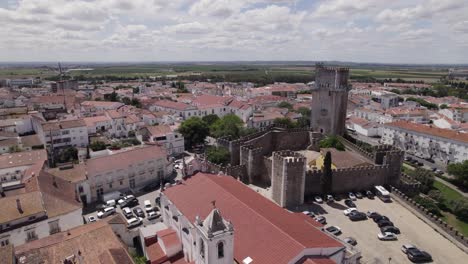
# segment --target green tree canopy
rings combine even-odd
[[[290,119],[286,117],[282,117],[280,118],[276,118],[273,122],[274,124],[279,125],[280,125],[284,126],[288,128],[292,128],[296,127],[296,123]]]
[[[206,138],[209,134],[209,128],[207,124],[201,118],[197,117],[192,117],[182,122],[178,130],[184,137],[185,145],[189,148],[191,148],[198,144],[203,144]]]
[[[330,194],[332,191],[332,166],[331,168],[332,162],[331,153],[327,151],[324,160],[323,172],[320,179],[321,189],[323,193]]]
[[[203,122],[204,121],[210,126],[220,119],[218,116],[219,115],[214,114],[210,114],[208,115],[207,115],[203,117],[202,118]]]
[[[277,106],[281,108],[286,108],[290,110],[294,109],[293,108],[293,105],[291,103],[284,101],[277,104]]]
[[[468,188],[468,160],[463,161],[465,162],[459,163],[453,163],[448,165],[447,169],[448,173],[454,175],[459,184],[463,186],[464,187]]]
[[[233,114],[228,114],[218,120],[211,125],[210,128],[211,135],[216,138],[229,136],[233,138],[239,138],[242,133],[242,131],[244,128],[244,124],[242,120],[237,116]]]
[[[336,136],[327,136],[327,137],[319,142],[319,147],[322,148],[334,148],[341,151],[344,151],[345,149],[344,145],[341,142]]]
[[[93,151],[98,151],[106,149],[106,144],[104,142],[100,141],[96,141],[92,142],[89,146]]]
[[[209,147],[206,152],[207,157],[208,161],[209,161],[216,164],[226,165],[229,163],[230,159],[230,155],[229,150],[223,147]]]
[[[299,107],[296,112],[301,114],[304,117],[310,117],[311,113],[311,110],[309,108],[303,107]]]

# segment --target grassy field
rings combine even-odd
[[[457,219],[456,216],[448,212],[443,212],[443,219],[449,224],[454,227],[459,231],[463,233],[464,236],[468,236],[468,223],[463,222]]]
[[[456,201],[463,198],[463,196],[455,190],[447,186],[441,182],[435,181],[434,182],[434,187],[442,193],[447,201],[450,203],[452,201]]]
[[[286,79],[291,76],[291,81],[300,80],[307,81],[313,79],[314,73],[314,65],[294,65],[294,63],[282,65],[272,64],[236,64],[232,63],[220,64],[207,63],[189,64],[180,63],[178,64],[152,64],[90,65],[85,66],[93,69],[88,71],[74,71],[67,73],[72,76],[99,77],[105,76],[126,77],[155,76],[176,75],[180,76],[201,75],[211,78],[225,78],[228,80],[267,80]],[[435,82],[448,73],[445,69],[417,68],[399,68],[397,67],[367,66],[367,68],[355,65],[351,67],[351,78],[357,79],[362,78],[388,79],[390,78],[395,79],[400,78],[406,80],[416,81],[423,80],[426,82]],[[25,66],[20,67],[6,68],[0,68],[0,78],[47,77],[57,75],[53,67],[40,66],[34,68]]]

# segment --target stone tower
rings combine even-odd
[[[282,207],[289,207],[289,208],[303,204],[304,200],[306,164],[306,158],[302,155],[296,152],[290,151],[279,151],[277,152],[273,152],[272,159],[272,177],[271,181],[272,197],[275,202]]]
[[[337,135],[343,135],[345,131],[345,126],[348,96],[348,92],[350,89],[350,85],[348,85],[349,72],[349,68],[326,67],[321,64],[316,64],[315,85],[312,89],[311,125],[312,130],[315,131],[326,134]]]
[[[233,252],[234,248],[234,231],[232,223],[225,220],[221,215],[220,211],[215,207],[203,222],[197,215],[195,222],[196,232],[196,245],[195,264],[209,264],[213,263],[222,264],[233,264],[234,260]]]

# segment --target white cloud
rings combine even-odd
[[[0,60],[53,60],[58,56],[63,60],[234,60],[242,59],[255,60],[295,59],[306,60],[342,60],[396,62],[466,62],[468,35],[467,7],[466,0],[396,0],[392,1],[374,0],[220,0],[23,0],[12,2],[0,9],[0,35]],[[442,45],[444,50],[437,54]]]

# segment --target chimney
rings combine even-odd
[[[21,215],[23,212],[21,205],[20,199],[16,199],[16,202],[17,208]]]

